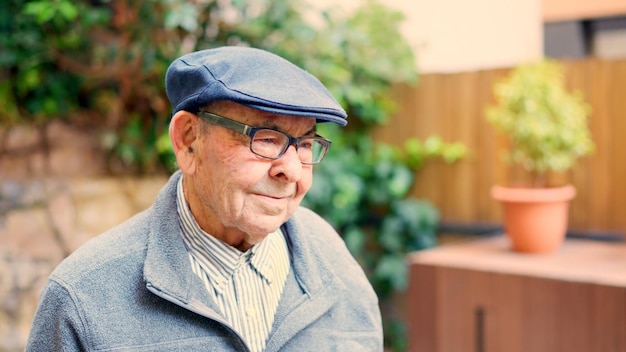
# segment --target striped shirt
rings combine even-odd
[[[188,251],[193,272],[200,277],[209,293],[217,304],[223,316],[244,339],[253,352],[263,351],[274,321],[275,314],[290,267],[289,254],[285,240],[280,229],[270,234],[262,241],[243,252],[208,234],[201,229],[194,218],[185,199],[181,177],[177,188],[178,211],[182,229],[183,239]]]

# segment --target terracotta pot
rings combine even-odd
[[[500,186],[493,186],[491,190],[491,196],[502,204],[504,226],[506,234],[512,241],[513,250],[520,252],[535,253],[547,253],[552,252],[558,248],[564,240],[567,229],[569,201],[574,198],[576,191],[572,184],[561,187],[549,188],[512,188]]]

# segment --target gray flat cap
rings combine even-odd
[[[252,108],[273,113],[314,118],[319,122],[332,122],[345,126],[347,122],[347,114],[326,88],[317,78],[283,58],[263,50],[245,47],[226,46],[218,48],[194,52],[183,56],[175,60],[167,70],[165,82],[167,95],[173,107],[173,113],[183,110],[195,113],[207,103],[218,100],[230,100]]]

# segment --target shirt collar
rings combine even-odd
[[[281,230],[279,229],[270,234],[262,241],[254,245],[246,252],[242,252],[202,230],[193,216],[184,195],[182,177],[177,184],[177,205],[182,231],[182,237],[188,252],[201,266],[218,292],[222,291],[224,286],[230,281],[236,269],[243,265],[251,265],[270,285],[274,279],[274,269],[276,258],[281,258],[276,251],[287,251],[287,246]]]

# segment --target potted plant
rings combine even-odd
[[[506,136],[509,146],[507,161],[520,166],[531,176],[528,184],[494,185],[491,190],[491,196],[502,203],[504,230],[511,240],[514,250],[522,252],[544,253],[553,251],[559,247],[565,236],[567,228],[569,201],[574,198],[576,191],[573,185],[567,183],[555,184],[550,182],[549,175],[557,173],[562,174],[573,167],[578,158],[590,154],[594,148],[587,122],[591,109],[583,99],[580,92],[568,92],[565,86],[564,68],[560,63],[548,59],[516,66],[505,78],[494,85],[495,104],[486,109],[486,118],[495,128]]]

